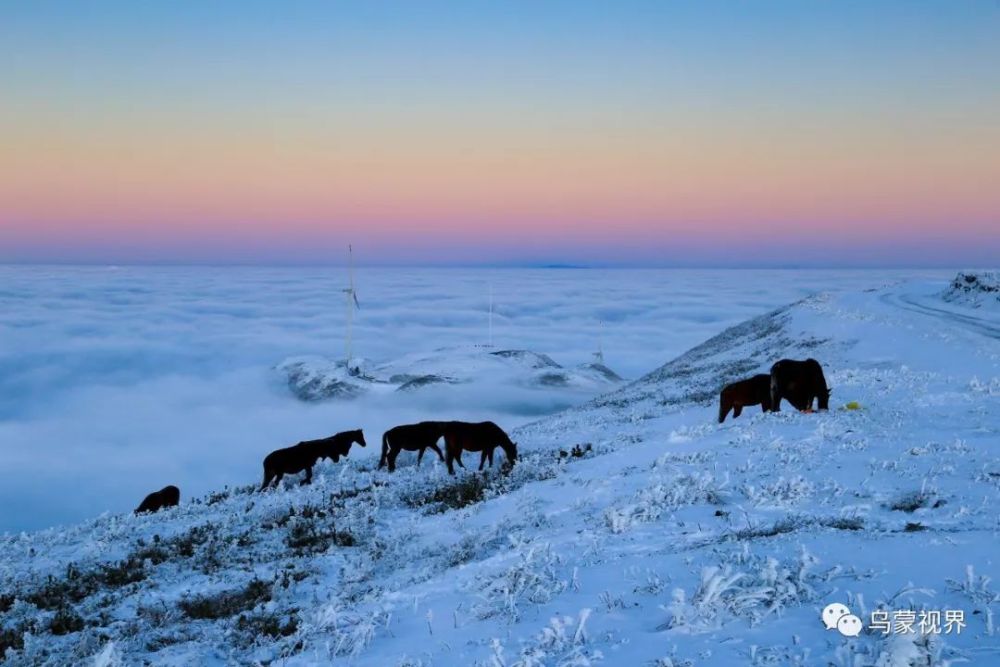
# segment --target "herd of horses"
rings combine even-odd
[[[773,411],[778,413],[782,399],[786,400],[799,410],[805,412],[811,412],[815,400],[820,410],[827,410],[831,391],[826,382],[822,367],[815,359],[810,358],[803,361],[787,359],[783,359],[773,364],[769,374],[758,374],[744,380],[727,385],[721,390],[718,421],[722,424],[731,410],[735,419],[740,416],[744,406],[761,405],[763,412]]]
[[[447,466],[449,474],[455,475],[454,462],[464,469],[461,457],[464,451],[480,453],[480,472],[488,462],[492,468],[496,447],[505,452],[507,467],[517,461],[517,446],[495,422],[425,421],[391,428],[382,435],[379,469],[387,467],[389,472],[394,472],[397,458],[401,451],[418,452],[417,461],[419,465],[427,449],[434,451]],[[720,393],[719,423],[723,422],[731,410],[737,418],[745,406],[761,405],[764,412],[777,411],[783,398],[800,411],[811,411],[815,400],[820,410],[828,409],[830,393],[821,366],[814,358],[802,361],[782,359],[772,366],[769,374],[760,374],[724,387]],[[264,475],[261,491],[278,486],[284,476],[306,472],[301,484],[311,484],[313,467],[322,459],[330,459],[335,463],[348,455],[352,445],[367,446],[362,429],[339,433],[327,438],[304,441],[290,447],[276,450],[266,456],[263,463]],[[179,504],[180,490],[172,485],[148,495],[134,512],[152,512]],[[438,442],[444,440],[444,452],[439,448]],[[583,449],[578,454],[574,449],[573,456],[583,455]]]
[[[476,423],[459,421],[425,421],[420,423],[397,426],[385,432],[382,439],[382,450],[379,469],[388,466],[389,472],[394,472],[396,459],[402,450],[418,452],[417,463],[418,467],[426,449],[432,449],[446,464],[450,474],[455,475],[454,462],[463,468],[462,455],[464,451],[481,453],[480,472],[488,461],[492,467],[496,448],[500,448],[506,453],[506,466],[512,466],[517,461],[517,446],[502,428],[490,421]],[[266,456],[263,463],[264,475],[260,490],[278,486],[284,476],[306,472],[301,484],[311,484],[313,467],[322,459],[330,459],[335,463],[348,455],[352,445],[367,446],[362,429],[342,432],[326,438],[304,441],[292,446],[276,450]],[[178,505],[180,497],[179,488],[172,485],[147,495],[134,513],[151,512]],[[437,444],[443,437],[445,445],[444,453]]]

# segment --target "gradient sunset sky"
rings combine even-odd
[[[339,263],[349,241],[365,264],[546,264],[690,266],[987,266],[1000,258],[1000,1],[916,2],[212,2],[0,2],[0,262]]]

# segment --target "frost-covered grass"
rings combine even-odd
[[[1000,405],[989,390],[1000,379],[1000,342],[987,335],[981,307],[974,322],[926,314],[908,304],[934,304],[941,286],[905,285],[870,292],[812,299],[726,331],[618,392],[515,430],[522,454],[515,468],[449,475],[435,459],[388,474],[364,458],[320,465],[313,484],[260,493],[249,482],[151,516],[108,515],[69,528],[3,537],[0,541],[0,643],[7,651],[5,664],[316,664],[517,667],[612,665],[906,667],[953,664],[992,665],[1000,661],[995,555],[1000,529],[1000,453],[996,451]],[[716,425],[714,393],[728,375],[763,369],[778,356],[815,356],[825,365],[835,398],[827,413],[753,413]],[[960,635],[843,637],[820,624],[819,611],[830,602],[843,602],[864,620],[874,610],[964,609],[968,626]],[[582,456],[560,456],[581,442],[593,445]],[[861,410],[838,409],[848,401],[858,401]]]

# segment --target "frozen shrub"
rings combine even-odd
[[[839,667],[856,667],[860,665],[875,667],[903,667],[944,666],[970,662],[961,653],[946,644],[940,635],[913,633],[892,634],[884,637],[880,632],[873,635],[863,635],[856,640],[842,644],[834,653],[835,665]]]
[[[599,650],[589,647],[585,625],[592,611],[586,608],[581,610],[577,620],[570,616],[554,616],[545,628],[521,649],[518,659],[512,663],[509,667],[589,667],[603,661],[603,655]]]
[[[258,612],[260,613],[243,614],[239,616],[235,625],[237,632],[242,636],[243,644],[248,645],[253,644],[263,637],[274,639],[289,636],[295,633],[298,627],[297,618],[291,613],[285,614],[270,612]]]
[[[711,473],[703,472],[668,477],[636,494],[634,501],[620,507],[608,509],[605,513],[605,524],[612,533],[622,533],[638,523],[650,522],[659,519],[664,513],[684,506],[702,503],[723,504],[725,482],[719,484]]]
[[[561,561],[548,545],[520,547],[517,562],[501,572],[479,576],[475,582],[480,600],[473,607],[473,612],[481,619],[502,615],[512,622],[517,622],[520,618],[522,606],[526,604],[544,604],[567,588],[567,582],[559,576],[558,569]]]
[[[775,482],[768,484],[762,484],[758,486],[746,485],[742,488],[742,492],[755,506],[764,507],[782,508],[798,504],[812,496],[814,492],[814,485],[800,475],[787,479],[781,477]]]
[[[252,609],[258,605],[271,599],[272,587],[270,583],[257,579],[253,579],[244,587],[240,589],[195,597],[181,600],[179,604],[180,609],[191,619],[204,619],[211,620],[230,617],[238,613]]]
[[[99,653],[94,658],[93,667],[123,667],[124,663],[120,652],[113,641],[109,641]]]
[[[330,604],[320,609],[316,616],[314,623],[315,628],[331,636],[330,650],[333,655],[350,656],[357,656],[374,641],[377,629],[387,627],[390,617],[389,611],[382,609],[375,609],[364,613],[348,612],[343,610],[336,604]]]
[[[303,554],[320,553],[324,552],[333,546],[348,547],[355,545],[355,539],[351,533],[343,530],[338,530],[332,522],[328,525],[315,521],[303,519],[295,521],[289,528],[285,538],[285,544],[296,553]]]
[[[681,629],[698,632],[718,628],[727,617],[744,617],[755,625],[771,614],[780,614],[785,607],[804,603],[817,597],[813,585],[817,578],[811,570],[816,560],[804,550],[798,562],[782,563],[772,557],[763,558],[742,556],[738,559],[739,570],[729,563],[703,568],[698,588],[689,601],[683,589],[675,589],[671,603],[665,607],[670,617],[659,629]]]

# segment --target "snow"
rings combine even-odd
[[[433,383],[400,391],[378,384],[352,400],[299,401],[274,365],[293,357],[325,360],[343,355],[346,311],[343,291],[347,272],[338,267],[138,267],[0,266],[0,466],[7,476],[0,488],[0,533],[76,523],[104,512],[131,511],[148,492],[175,483],[186,500],[257,477],[261,459],[272,449],[358,427],[376,436],[394,425],[428,419],[493,420],[509,429],[577,404],[608,390],[608,384],[540,388],[509,381],[531,377],[529,373],[485,375],[460,385]],[[915,273],[878,271],[421,269],[377,267],[356,271],[361,308],[353,319],[353,354],[378,365],[489,342],[489,292],[492,284],[494,350],[532,350],[572,370],[592,362],[598,349],[617,374],[633,379],[732,324],[820,290],[852,290]],[[447,371],[457,364],[440,354],[430,370]],[[73,488],[72,503],[53,490]],[[955,274],[930,273],[947,280]]]
[[[478,384],[480,390],[499,384],[528,389],[576,391],[578,397],[591,396],[622,381],[621,376],[597,361],[566,368],[547,355],[532,351],[515,349],[497,349],[491,346],[458,346],[439,349],[431,353],[411,354],[396,360],[376,364],[366,359],[351,359],[350,370],[346,361],[319,357],[296,357],[287,359],[276,366],[276,371],[284,377],[292,394],[304,401],[355,398],[369,391],[416,391],[434,384]]]
[[[1000,274],[992,272],[976,272],[964,271],[959,273],[943,293],[943,298],[947,301],[977,308],[981,306],[996,308],[1000,307]]]
[[[24,645],[7,654],[7,664],[218,664],[483,665],[836,666],[992,665],[1000,662],[995,616],[1000,600],[995,584],[1000,523],[1000,391],[1000,335],[996,313],[942,299],[943,282],[918,280],[809,297],[724,330],[645,376],[568,410],[513,429],[522,455],[510,474],[463,472],[451,479],[434,457],[389,474],[375,469],[372,452],[354,452],[340,464],[322,463],[311,486],[257,493],[254,479],[152,516],[109,514],[73,526],[8,536],[0,540],[0,610],[4,642]],[[716,425],[717,393],[726,382],[763,370],[782,357],[820,359],[833,392],[830,412],[799,414],[785,404],[777,414],[751,411]],[[968,626],[959,634],[844,637],[823,627],[819,612],[830,602],[844,603],[866,623],[872,610],[962,609]],[[592,443],[582,456],[560,457],[558,451]]]

